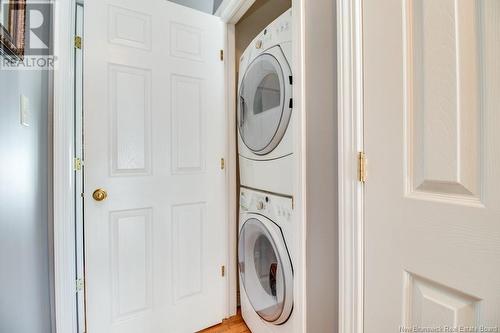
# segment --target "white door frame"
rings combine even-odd
[[[337,0],[338,69],[339,125],[339,270],[339,332],[346,333],[363,333],[364,267],[364,188],[362,183],[358,181],[358,154],[363,151],[363,71],[362,16],[362,0]]]
[[[219,7],[215,14],[220,16],[222,21],[229,25],[235,25],[242,17],[246,12],[253,4],[257,0],[224,0]]]
[[[55,333],[70,333],[77,332],[75,257],[74,188],[73,163],[74,149],[73,145],[74,135],[74,56],[75,0],[53,0],[54,7],[53,16],[54,54],[57,59],[55,63],[56,68],[53,73],[53,188],[54,275],[55,293],[54,298],[55,314]]]
[[[234,24],[226,24],[225,49],[225,96],[225,104],[227,120],[227,135],[228,139],[226,151],[227,161],[226,180],[228,188],[226,194],[226,201],[228,210],[226,214],[228,244],[227,255],[227,318],[235,315],[237,311],[237,290],[238,286],[237,271],[237,225],[238,221],[237,168],[237,142],[235,134],[236,132],[236,115],[233,111],[233,105],[236,97],[235,92],[236,83],[233,65],[235,58],[235,52],[229,51],[235,49]]]
[[[224,0],[216,13],[226,25],[225,48],[225,103],[227,118],[227,136],[229,139],[227,145],[227,170],[226,174],[228,187],[226,200],[228,209],[227,216],[227,235],[228,239],[227,260],[227,270],[228,274],[227,283],[227,317],[235,315],[237,311],[237,295],[238,283],[237,260],[237,229],[239,217],[237,185],[237,150],[236,107],[235,102],[237,85],[236,74],[234,65],[236,60],[235,39],[235,25],[256,0]]]

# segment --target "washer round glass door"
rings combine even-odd
[[[286,61],[280,47],[276,47],[257,57],[249,66],[241,83],[239,94],[239,130],[242,140],[249,149],[256,154],[261,155],[267,154],[275,148],[279,143],[285,132],[289,122],[291,114],[291,109],[289,105],[286,105],[286,98],[289,93],[285,89],[292,90],[286,85],[285,78],[289,76],[289,68],[286,68],[286,76],[280,62],[287,66]]]
[[[239,247],[239,265],[241,281],[247,296],[253,308],[260,317],[269,322],[280,324],[286,321],[289,317],[293,307],[293,275],[291,263],[281,232],[278,232],[279,227],[268,221],[268,228],[263,222],[256,218],[250,218],[244,224],[240,232]]]

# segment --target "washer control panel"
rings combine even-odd
[[[240,210],[243,212],[249,212],[258,213],[266,216],[271,219],[281,221],[290,221],[293,215],[293,199],[289,197],[265,193],[245,188],[240,189]]]

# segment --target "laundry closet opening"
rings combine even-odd
[[[299,268],[298,259],[299,247],[297,243],[300,219],[294,208],[294,201],[298,180],[295,173],[297,169],[296,130],[295,125],[297,116],[293,107],[293,19],[290,1],[267,1],[257,0],[234,26],[235,55],[234,64],[235,97],[236,128],[238,163],[238,193],[239,203],[237,236],[238,242],[238,300],[244,320],[252,332],[293,332],[298,330],[301,316],[295,293],[299,284],[294,277],[294,267]]]

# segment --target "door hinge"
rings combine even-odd
[[[225,275],[225,266],[223,266],[225,265],[221,266],[221,276],[224,277]]]
[[[221,49],[220,52],[220,60],[223,61],[224,61],[224,50]]]
[[[81,49],[82,47],[82,40],[81,36],[75,36],[74,39],[74,47],[77,49]]]
[[[358,157],[358,179],[361,183],[365,183],[367,178],[367,174],[366,165],[367,161],[366,156],[364,152],[359,152]]]
[[[74,171],[80,171],[82,167],[82,162],[80,158],[74,158]]]
[[[84,289],[85,284],[84,283],[84,279],[82,278],[80,278],[76,280],[76,291],[79,292],[83,291]]]
[[[220,166],[221,170],[224,170],[225,168],[225,159],[223,158],[221,158],[220,162]]]

